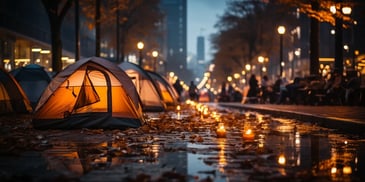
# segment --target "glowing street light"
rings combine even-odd
[[[285,30],[286,31],[284,26],[279,26],[277,30],[280,36],[280,77],[282,77],[283,71],[283,64],[284,66],[283,57],[283,35],[285,34]]]
[[[352,8],[348,6],[344,6],[343,8],[342,6],[342,13],[346,15],[350,15],[352,11]]]
[[[250,64],[246,64],[245,67],[248,72],[251,70],[251,65]]]
[[[157,63],[158,51],[154,51],[153,50],[152,55],[154,59],[153,66],[154,66],[154,70],[156,73],[157,69]]]
[[[343,50],[342,46],[343,42],[343,18],[342,16],[340,17],[336,15],[337,10],[340,10],[340,14],[341,13],[344,15],[348,16],[351,14],[352,10],[353,9],[349,6],[344,6],[340,4],[339,6],[334,5],[330,7],[330,12],[334,15],[335,19],[335,58],[334,67],[336,71],[340,74],[344,73],[343,72]]]
[[[259,64],[260,62],[260,77],[262,77],[263,67],[263,66],[265,59],[263,56],[259,56],[258,59]]]
[[[144,43],[140,41],[140,42],[137,43],[137,47],[139,50],[139,65],[142,66],[142,62],[143,58],[142,55],[142,51],[144,47]]]

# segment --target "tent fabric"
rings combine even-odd
[[[43,93],[35,109],[33,119],[33,124],[35,128],[44,129],[63,129],[86,128],[101,128],[110,129],[114,128],[121,129],[131,127],[140,127],[144,121],[142,113],[142,108],[139,96],[133,83],[126,73],[115,64],[107,60],[96,57],[92,57],[79,60],[65,68],[54,77]]]
[[[79,95],[77,98],[76,105],[75,103],[74,109],[82,108],[82,107],[93,104],[100,101],[100,98],[96,91],[94,86],[93,86],[92,82],[89,77],[88,72],[87,70],[86,73],[84,77],[84,81],[83,82],[80,90]]]
[[[45,88],[47,87],[52,78],[51,77],[49,73],[41,66],[37,64],[29,64],[27,65],[10,71],[10,74],[12,74],[22,88],[30,102],[33,109],[36,105]]]
[[[23,90],[13,76],[3,69],[0,69],[0,114],[21,113],[30,113],[32,112],[32,108],[28,99]]]
[[[118,65],[118,66],[124,70],[129,76],[132,80],[136,88],[141,100],[143,108],[143,111],[150,112],[157,112],[164,111],[167,107],[163,100],[161,93],[159,90],[159,88],[155,83],[147,72],[139,66],[133,63],[129,62],[123,62]]]
[[[152,79],[156,84],[161,92],[162,97],[167,106],[174,106],[178,104],[178,95],[175,89],[164,77],[157,73],[152,71],[147,71],[147,72],[151,77]]]

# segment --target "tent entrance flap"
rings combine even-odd
[[[85,74],[83,82],[75,104],[74,109],[75,110],[82,107],[93,104],[100,101],[100,98],[96,91],[94,86],[89,76],[89,69],[87,69]]]

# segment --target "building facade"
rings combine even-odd
[[[164,15],[165,39],[165,46],[163,46],[166,50],[162,51],[166,53],[166,72],[173,72],[177,75],[184,80],[189,80],[189,74],[187,70],[187,0],[161,0],[160,5],[161,10]]]
[[[38,64],[45,67],[48,71],[52,71],[51,50],[51,34],[48,16],[41,0],[35,0],[31,1],[27,0],[4,0],[0,2],[0,65],[9,71],[16,68],[30,64]],[[62,54],[62,65],[64,67],[75,62],[75,42],[76,38],[75,31],[75,21],[74,6],[72,6],[67,13],[61,26]],[[85,18],[80,15],[80,40],[82,44],[80,48],[80,53],[81,57],[89,57],[94,55],[95,51],[95,47],[94,30],[88,28],[85,24]]]

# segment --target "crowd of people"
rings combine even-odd
[[[187,90],[184,90],[181,84],[179,79],[177,79],[173,85],[173,86],[177,92],[179,98],[177,99],[181,102],[188,99],[193,101],[204,102],[210,102],[214,100],[213,98],[214,96],[213,95],[208,89],[204,88],[198,89],[198,88],[194,81],[190,81],[190,82],[189,86]]]
[[[288,104],[319,105],[364,105],[364,90],[360,88],[361,84],[360,78],[355,71],[348,71],[345,77],[335,71],[323,77],[318,75],[303,77],[296,77],[290,82],[284,77],[278,76],[276,80],[273,83],[265,74],[259,82],[254,74],[252,74],[248,81],[248,91],[244,100],[240,100],[246,103],[255,103]],[[221,89],[221,93],[218,101],[221,102],[233,101],[237,102],[240,98],[234,99],[233,89],[225,83],[223,83]]]
[[[361,80],[356,71],[348,71],[345,76],[335,71],[323,77],[319,75],[317,75],[302,77],[297,77],[290,81],[283,77],[278,76],[273,82],[267,75],[262,76],[260,82],[257,78],[255,74],[252,74],[248,80],[247,85],[248,90],[245,91],[236,89],[227,82],[222,82],[219,94],[215,99],[209,91],[204,92],[205,97],[204,101],[211,102],[217,99],[218,102],[236,102],[269,104],[291,104],[314,105],[364,105],[365,97],[364,88],[361,88]],[[180,98],[193,100],[197,101],[201,100],[202,94],[193,81],[190,82],[189,88],[185,93],[178,80],[173,84],[180,97]]]

